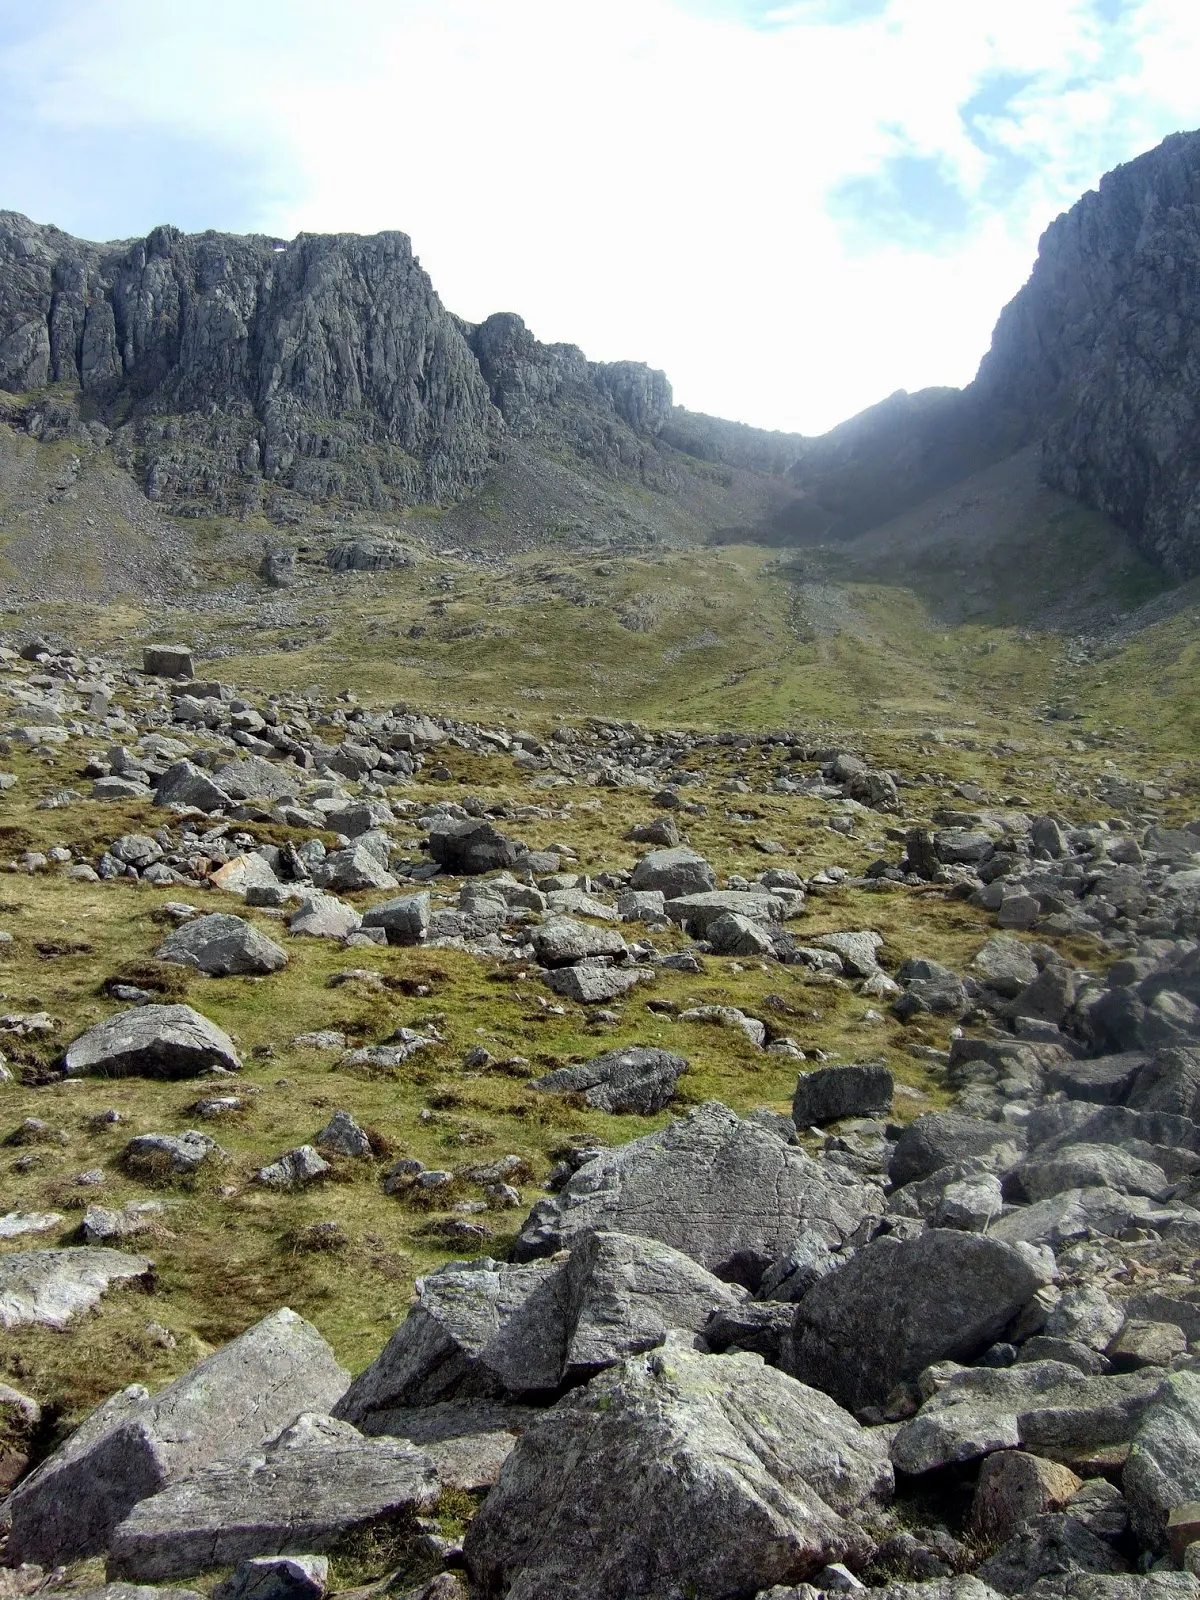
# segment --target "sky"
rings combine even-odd
[[[0,206],[94,239],[134,237],[161,223],[292,237],[297,231],[405,231],[448,308],[471,320],[516,310],[541,340],[578,343],[592,359],[641,359],[668,372],[679,404],[761,426],[816,433],[896,390],[970,381],[1000,309],[1028,276],[1042,229],[1111,167],[1200,122],[1200,5],[1191,0],[551,0],[59,0],[0,0]]]

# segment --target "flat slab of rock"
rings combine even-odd
[[[214,913],[189,921],[173,931],[156,951],[156,960],[189,966],[210,976],[265,975],[279,970],[287,965],[288,958],[283,949],[250,923],[233,915]]]
[[[309,893],[301,902],[289,918],[288,925],[290,932],[296,935],[315,937],[343,938],[362,927],[362,917],[357,910],[335,896],[319,893]]]
[[[515,1260],[529,1260],[572,1245],[577,1236],[594,1229],[647,1236],[678,1249],[723,1279],[756,1288],[768,1266],[807,1232],[831,1245],[844,1243],[868,1217],[882,1208],[878,1190],[847,1176],[843,1180],[757,1121],[742,1119],[718,1102],[709,1102],[657,1133],[600,1154],[577,1171],[556,1197],[539,1202],[527,1219],[515,1245]]]
[[[250,1558],[304,1551],[323,1552],[357,1530],[405,1523],[432,1505],[441,1489],[433,1462],[422,1450],[403,1441],[365,1438],[351,1426],[320,1414],[303,1413],[259,1454],[209,1466],[140,1501],[114,1531],[106,1569],[111,1576],[142,1581],[183,1577]]]
[[[35,1234],[49,1232],[62,1225],[64,1218],[62,1214],[51,1212],[46,1213],[18,1211],[13,1211],[0,1216],[0,1241]]]
[[[661,1344],[672,1329],[698,1334],[714,1312],[740,1304],[742,1296],[681,1253],[650,1239],[600,1232],[579,1239],[570,1258],[507,1266],[485,1258],[450,1265],[417,1281],[419,1299],[377,1360],[354,1381],[335,1413],[366,1430],[373,1414],[452,1399],[505,1398],[554,1394],[565,1384],[581,1382],[626,1356]]]
[[[188,1005],[148,1005],[123,1011],[90,1029],[73,1041],[65,1053],[64,1064],[67,1077],[135,1075],[168,1078],[198,1077],[214,1070],[241,1071],[241,1064],[231,1039],[225,1032]]]
[[[1071,1459],[1080,1452],[1132,1440],[1162,1385],[1162,1374],[1150,1371],[1110,1376],[1089,1376],[1067,1363],[1050,1360],[1022,1363],[1007,1369],[944,1367],[933,1371],[937,1389],[917,1414],[897,1431],[892,1447],[892,1460],[898,1469],[910,1474],[921,1474],[949,1464],[965,1462],[1000,1450],[1021,1448],[1052,1459]]]
[[[891,1492],[891,1473],[882,1442],[827,1399],[748,1355],[704,1356],[675,1343],[647,1356],[634,1356],[557,1403],[522,1436],[470,1528],[464,1546],[469,1574],[482,1593],[581,1600],[684,1594],[709,1600],[802,1581],[833,1560],[860,1560],[870,1546],[853,1515]]]
[[[894,1086],[892,1075],[884,1065],[876,1063],[862,1063],[820,1069],[799,1075],[793,1100],[792,1115],[797,1128],[818,1125],[854,1116],[868,1116],[887,1112],[891,1108]]]
[[[251,1452],[306,1407],[330,1408],[341,1395],[350,1379],[315,1328],[286,1307],[265,1318],[153,1396],[137,1385],[107,1400],[13,1492],[7,1503],[12,1519],[9,1549],[14,1560],[50,1565],[93,1555],[106,1549],[113,1529],[138,1501],[155,1494],[168,1483],[223,1456]],[[75,1253],[93,1259],[115,1253],[82,1249]]]
[[[57,1250],[39,1250],[0,1255],[0,1326],[6,1329],[33,1324],[63,1329],[77,1313],[92,1308],[111,1287],[134,1282],[150,1283],[154,1263],[146,1257],[112,1250],[76,1247]]]
[[[920,1117],[903,1129],[889,1163],[889,1177],[894,1185],[901,1186],[958,1162],[971,1160],[981,1169],[1002,1171],[1013,1165],[1023,1152],[1023,1140],[1020,1134],[1005,1125],[981,1121],[956,1112],[931,1112]]]
[[[925,1367],[946,1358],[966,1359],[993,1343],[1045,1280],[1021,1251],[983,1236],[949,1229],[932,1229],[908,1242],[884,1235],[857,1252],[853,1260],[814,1285],[798,1304],[792,1338],[783,1355],[785,1369],[854,1410],[882,1404],[896,1383],[914,1380]]]
[[[634,1046],[605,1053],[585,1063],[560,1068],[533,1081],[532,1086],[542,1091],[582,1094],[588,1106],[611,1113],[634,1113],[649,1115],[663,1108],[673,1096],[677,1080],[690,1064],[685,1058],[659,1048]]]

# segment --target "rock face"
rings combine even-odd
[[[221,1029],[187,1005],[149,1005],[124,1011],[86,1031],[68,1047],[63,1061],[68,1078],[89,1075],[114,1076],[139,1075],[168,1078],[199,1076],[216,1068],[240,1072],[241,1064],[231,1039]]]
[[[941,1359],[971,1357],[997,1338],[1035,1292],[1042,1280],[1022,1252],[977,1234],[934,1228],[906,1244],[889,1236],[874,1240],[846,1266],[820,1280],[799,1303],[785,1368],[853,1410],[883,1403],[895,1383],[914,1380],[924,1368]]]
[[[517,1240],[514,1259],[529,1260],[567,1246],[583,1232],[598,1229],[642,1234],[677,1248],[724,1279],[756,1288],[769,1264],[807,1233],[830,1245],[842,1245],[871,1214],[877,1192],[849,1178],[840,1183],[803,1152],[760,1123],[741,1119],[721,1104],[710,1101],[662,1131],[598,1155],[575,1173],[557,1196],[536,1205]]]
[[[13,1518],[10,1545],[16,1559],[47,1563],[90,1555],[106,1548],[112,1531],[138,1501],[155,1494],[170,1482],[213,1461],[255,1448],[307,1406],[331,1407],[349,1380],[316,1329],[289,1309],[268,1316],[153,1397],[135,1385],[103,1403],[14,1493],[8,1503]]]
[[[855,1512],[890,1493],[892,1478],[882,1443],[826,1398],[744,1354],[708,1358],[674,1343],[648,1356],[635,1356],[560,1402],[521,1438],[466,1536],[467,1568],[482,1594],[506,1594],[515,1600],[553,1594],[567,1600],[684,1594],[710,1600],[800,1581],[836,1559],[860,1557],[867,1543],[853,1520]]]

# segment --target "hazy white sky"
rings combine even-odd
[[[160,222],[290,235],[300,230],[407,231],[447,306],[469,319],[514,309],[541,339],[577,342],[595,359],[640,358],[667,370],[679,403],[764,426],[817,432],[897,388],[968,381],[987,343],[997,311],[1026,278],[1042,228],[1108,168],[1200,120],[1200,3],[1192,0],[564,0],[101,0],[0,0],[0,204],[93,238],[130,237]]]

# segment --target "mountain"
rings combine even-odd
[[[1029,281],[1002,313],[975,381],[966,388],[899,392],[816,439],[756,429],[677,408],[666,375],[636,361],[592,362],[575,345],[539,343],[518,315],[503,313],[471,325],[446,310],[404,235],[302,235],[291,241],[157,228],[144,240],[98,245],[0,212],[0,392],[0,420],[43,440],[87,435],[169,515],[314,526],[314,519],[391,522],[426,505],[440,508],[450,543],[517,548],[559,543],[633,548],[712,537],[780,544],[843,543],[870,533],[1016,454],[1036,446],[1043,483],[1111,519],[1173,580],[1200,573],[1200,133],[1178,135],[1111,174],[1045,231]]]
[[[458,501],[529,441],[543,454],[564,450],[589,474],[632,481],[670,494],[680,488],[673,464],[683,455],[730,464],[760,476],[777,475],[796,459],[803,441],[692,415],[675,407],[666,375],[636,362],[594,363],[573,345],[539,343],[516,315],[500,314],[472,326],[446,311],[404,234],[301,236],[291,241],[156,228],[144,241],[90,244],[13,213],[0,213],[0,388],[27,401],[9,413],[35,433],[74,427],[76,412],[112,431],[112,451],[165,510],[182,515],[267,515],[296,522],[314,505],[390,513],[415,504]]]

